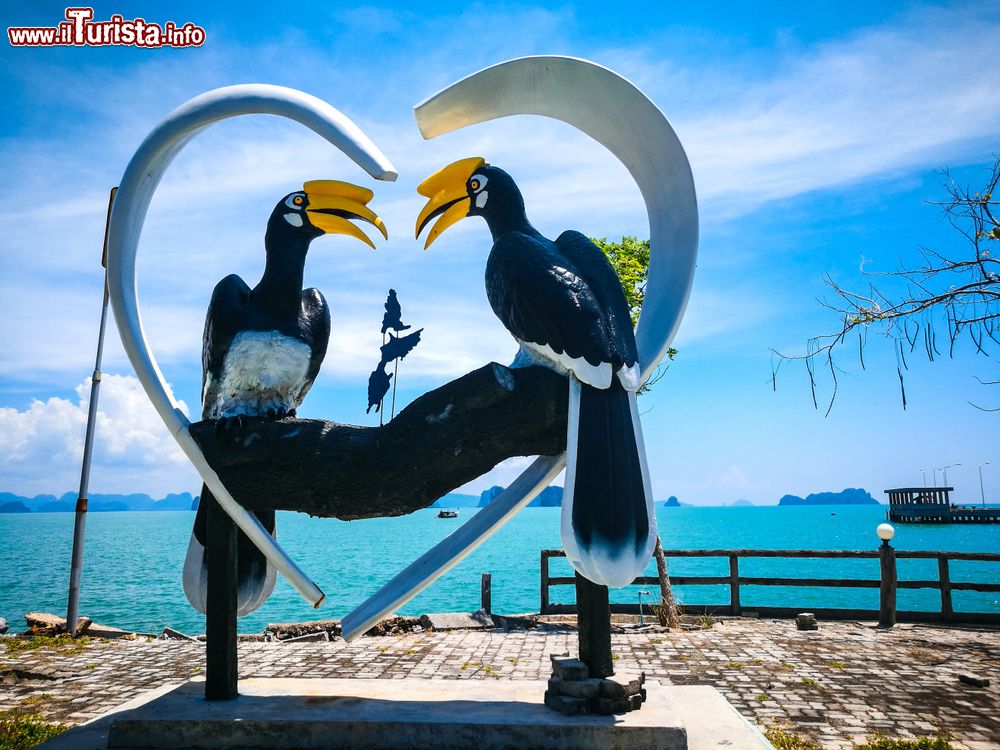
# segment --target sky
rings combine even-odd
[[[1000,8],[991,3],[578,3],[241,4],[239,11],[196,3],[95,3],[96,21],[113,15],[204,27],[205,43],[197,48],[74,47],[23,48],[0,42],[0,164],[0,490],[29,495],[76,490],[79,474],[102,295],[101,247],[108,196],[143,137],[176,106],[211,88],[239,83],[273,83],[300,89],[330,102],[358,124],[397,166],[398,182],[377,182],[322,139],[292,122],[264,116],[239,118],[209,128],[178,155],[153,198],[139,252],[139,299],[147,336],[171,388],[193,419],[199,414],[201,333],[208,299],[219,278],[237,272],[253,286],[263,269],[263,228],[276,201],[310,179],[341,179],[370,187],[391,237],[374,252],[343,236],[315,240],[306,263],[306,284],[321,289],[332,307],[333,331],[328,356],[299,416],[372,426],[378,417],[365,414],[367,377],[378,360],[382,307],[388,287],[397,289],[405,323],[425,329],[420,346],[399,366],[399,405],[490,361],[510,362],[517,347],[488,306],[482,279],[491,239],[483,221],[462,221],[424,252],[411,231],[423,201],[414,188],[426,175],[459,158],[481,155],[515,176],[535,227],[551,238],[570,227],[597,237],[649,236],[644,204],[624,167],[600,146],[564,124],[533,117],[507,118],[424,142],[415,126],[411,107],[449,84],[490,64],[532,53],[590,58],[635,82],[666,114],[688,153],[698,194],[701,238],[693,291],[675,343],[680,354],[640,405],[655,497],[697,504],[776,503],[782,495],[863,487],[881,500],[883,489],[943,481],[942,466],[959,502],[979,502],[981,469],[986,501],[1000,502],[1000,416],[973,407],[1000,407],[1000,393],[977,382],[998,379],[997,351],[986,358],[965,342],[933,363],[910,357],[903,410],[892,345],[872,329],[862,368],[851,346],[841,353],[836,403],[825,416],[832,382],[820,374],[817,411],[802,364],[785,363],[772,387],[772,350],[798,355],[812,336],[838,330],[839,320],[818,301],[830,297],[824,274],[851,289],[867,288],[859,267],[882,272],[916,260],[921,246],[961,253],[964,241],[929,202],[943,198],[942,167],[963,185],[981,182],[999,147],[1000,109],[993,64],[1000,52]],[[146,400],[111,323],[105,352],[91,492],[198,492],[199,481]],[[65,20],[63,5],[39,2],[2,5],[4,26],[51,26]],[[529,461],[515,458],[458,491],[474,493],[512,480]]]

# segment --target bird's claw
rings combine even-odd
[[[222,417],[217,420],[215,426],[215,432],[217,436],[224,436],[231,439],[236,439],[246,426],[246,423],[242,415],[227,417]]]
[[[266,414],[266,418],[273,420],[281,420],[287,417],[296,417],[296,409],[286,409],[283,405],[276,408],[269,408]]]

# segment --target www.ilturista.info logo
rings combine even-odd
[[[7,31],[11,46],[109,46],[114,45],[156,48],[161,47],[185,47],[200,46],[205,43],[206,34],[204,29],[190,22],[180,25],[169,21],[162,23],[148,22],[141,18],[128,20],[116,13],[107,21],[93,21],[94,9],[89,7],[70,7],[65,10],[65,20],[52,27],[9,27]]]

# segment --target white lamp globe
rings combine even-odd
[[[893,538],[895,532],[893,526],[887,523],[882,523],[877,527],[876,532],[877,536],[882,540],[887,542]]]

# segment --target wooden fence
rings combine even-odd
[[[952,591],[1000,592],[1000,583],[952,581],[949,566],[951,561],[1000,562],[1000,554],[986,553],[916,551],[898,551],[888,545],[869,551],[833,550],[665,550],[666,558],[729,558],[729,576],[698,576],[670,575],[672,587],[696,585],[729,585],[729,603],[683,604],[687,613],[741,616],[752,613],[764,617],[792,617],[803,611],[812,611],[821,619],[879,619],[880,623],[891,626],[896,620],[910,622],[956,622],[976,624],[1000,624],[1000,608],[992,613],[956,611],[952,603]],[[742,603],[740,586],[776,586],[880,589],[880,610],[806,607],[747,606]],[[880,559],[880,577],[871,579],[748,577],[740,576],[740,560],[749,558]],[[541,550],[540,613],[545,614],[576,613],[576,604],[551,604],[549,594],[550,587],[575,585],[575,577],[554,577],[549,575],[549,560],[554,557],[565,557],[562,550]],[[896,611],[895,602],[897,589],[937,589],[940,593],[940,609],[936,611]],[[937,559],[938,574],[937,580],[897,580],[896,559]],[[638,613],[638,604],[612,604],[612,612]],[[632,585],[658,586],[657,577],[638,577]]]

